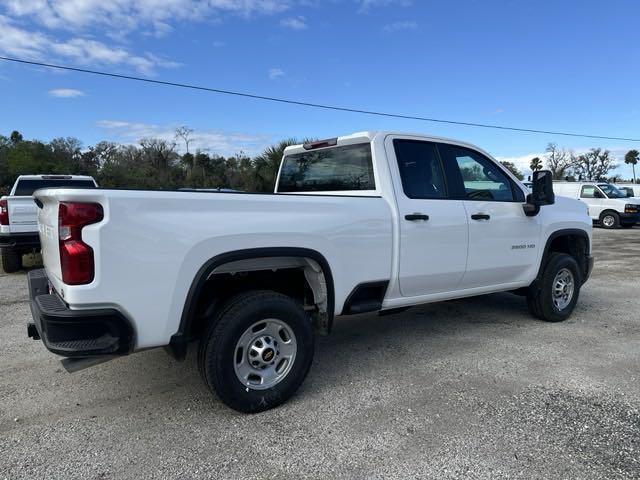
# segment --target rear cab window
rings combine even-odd
[[[306,192],[336,192],[359,191],[375,191],[376,188],[371,147],[370,143],[364,143],[326,148],[287,155],[284,157],[277,188],[277,193]]]
[[[22,179],[24,180],[19,180],[14,193],[15,196],[31,196],[35,190],[47,188],[59,188],[63,187],[78,188],[96,188],[95,183],[91,180],[56,179]]]

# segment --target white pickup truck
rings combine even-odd
[[[592,224],[584,204],[576,200],[554,197],[550,172],[535,172],[532,194],[490,155],[469,144],[441,138],[380,132],[367,132],[286,148],[273,194],[222,193],[171,191],[45,189],[35,192],[45,268],[28,274],[33,322],[28,325],[29,336],[43,341],[48,350],[68,358],[62,361],[71,370],[134,352],[161,346],[178,359],[184,359],[189,342],[199,339],[198,364],[205,383],[229,406],[243,412],[256,412],[276,406],[291,396],[303,381],[312,363],[315,333],[329,334],[336,316],[373,312],[393,312],[419,304],[503,291],[523,294],[534,316],[552,322],[565,320],[575,307],[581,287],[592,270],[591,242]]]
[[[40,245],[37,224],[37,209],[32,196],[33,192],[40,188],[63,187],[86,188],[95,188],[97,185],[92,177],[87,176],[57,175],[21,175],[16,180],[9,195],[0,198],[0,245],[2,257],[2,266],[5,272],[12,273],[22,268],[22,255],[38,249]]]

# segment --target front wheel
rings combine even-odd
[[[289,297],[272,291],[253,291],[238,295],[225,304],[201,341],[198,356],[199,369],[209,388],[214,391],[226,405],[241,412],[254,413],[276,407],[292,396],[303,382],[310,368],[314,351],[314,336],[312,324],[301,305]]]
[[[603,228],[608,229],[615,229],[619,227],[620,223],[619,215],[615,212],[609,212],[605,212],[601,215],[600,220],[600,224]]]
[[[546,264],[541,277],[536,283],[530,287],[527,297],[527,301],[530,312],[537,318],[551,322],[559,322],[567,319],[573,311],[577,302],[582,282],[579,268],[577,262],[572,256],[562,253],[553,253]]]

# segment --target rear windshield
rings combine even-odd
[[[339,191],[375,190],[375,184],[370,143],[343,146],[289,155],[284,158],[277,192]]]
[[[91,180],[56,179],[38,180],[40,179],[29,180],[25,179],[18,182],[15,192],[15,196],[31,196],[35,190],[46,188],[64,187],[83,188],[96,188],[95,183]]]

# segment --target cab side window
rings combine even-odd
[[[595,185],[584,185],[582,188],[580,197],[583,198],[602,198],[602,196]]]
[[[393,141],[404,193],[408,198],[417,199],[441,199],[446,198],[446,190],[442,167],[436,146],[431,142],[397,139]]]
[[[441,144],[439,147],[446,161],[458,169],[464,188],[462,194],[466,200],[496,201],[524,201],[524,194],[517,191],[508,177],[501,169],[490,160],[481,154],[470,149],[453,145]]]

